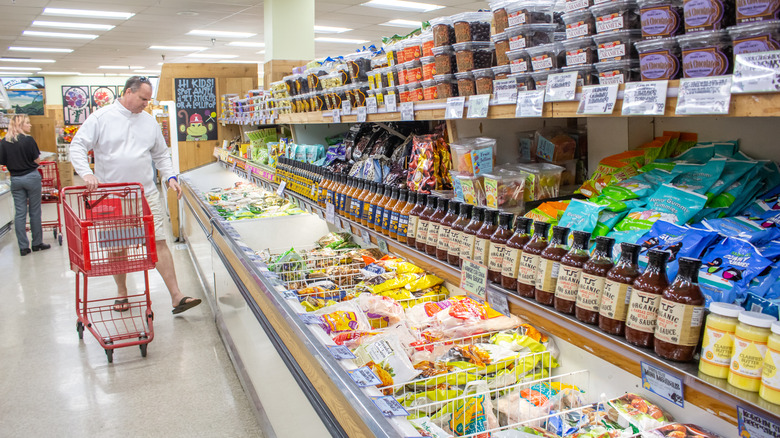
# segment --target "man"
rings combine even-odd
[[[133,76],[127,80],[121,97],[112,104],[99,109],[86,120],[77,133],[70,145],[71,160],[74,168],[83,179],[88,190],[95,190],[100,183],[140,182],[143,186],[146,198],[154,218],[158,262],[156,268],[164,280],[172,299],[173,314],[178,314],[200,304],[202,300],[184,296],[179,288],[172,257],[164,236],[163,225],[164,216],[158,191],[154,179],[153,163],[161,174],[168,187],[175,190],[179,199],[182,193],[173,169],[171,157],[159,126],[154,118],[144,110],[152,98],[152,85],[146,77]],[[114,275],[120,297],[127,297],[126,274]],[[130,307],[126,298],[116,300],[115,311],[125,311]],[[90,169],[87,157],[88,150],[94,150],[95,172]]]

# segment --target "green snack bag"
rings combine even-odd
[[[672,173],[661,169],[657,169],[642,173],[636,176],[604,188],[602,194],[615,200],[620,201],[641,198],[652,194],[659,186],[672,180],[676,176]]]
[[[632,210],[614,229],[618,231],[624,231],[650,229],[657,220],[664,220],[679,225],[684,224],[694,217],[704,206],[707,200],[706,196],[693,192],[681,189],[665,183],[649,198],[646,206]]]
[[[614,212],[607,210],[599,213],[598,221],[594,230],[592,233],[592,238],[602,236],[606,236],[618,222],[620,222],[628,213],[628,209],[620,212]]]
[[[686,190],[701,194],[706,193],[718,180],[724,169],[726,162],[726,158],[717,158],[711,160],[704,164],[682,163],[678,163],[673,172],[680,173],[671,181],[671,185]]]

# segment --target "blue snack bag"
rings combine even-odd
[[[715,146],[712,144],[699,144],[684,152],[674,159],[679,162],[698,163],[702,164],[707,162],[713,158],[715,153]]]
[[[762,246],[780,237],[780,230],[773,221],[780,219],[780,217],[763,220],[759,218],[753,220],[743,217],[730,217],[703,221],[702,225],[708,229],[715,231],[727,237],[737,237],[748,241],[752,244]],[[761,224],[768,224],[766,228]]]
[[[703,252],[719,238],[718,233],[704,229],[700,229],[677,225],[664,221],[657,221],[649,232],[636,242],[641,247],[638,262],[641,269],[646,268],[648,261],[648,251],[654,249],[666,251],[670,254],[667,263],[667,276],[672,279],[677,275],[678,267],[677,260],[681,257],[700,258]]]
[[[748,293],[745,300],[742,305],[742,307],[749,311],[764,313],[778,318],[780,309],[780,303],[776,300],[760,297],[752,293]]]
[[[743,215],[748,216],[760,216],[766,212],[775,210],[780,212],[780,202],[778,202],[780,198],[780,185],[779,185],[762,195],[751,204],[743,211]]]
[[[597,220],[601,211],[608,207],[583,200],[577,199],[572,199],[562,216],[558,224],[560,226],[566,227],[572,230],[582,231],[592,233],[597,224]],[[573,234],[570,234],[569,244],[573,243]]]
[[[657,220],[665,220],[680,225],[684,224],[703,208],[707,200],[706,196],[678,188],[668,184],[664,184],[649,198],[645,207],[632,210],[615,228],[618,231],[624,231],[640,229],[650,229]]]
[[[760,253],[751,243],[738,238],[728,237],[716,245],[704,256],[699,273],[699,286],[705,295],[707,306],[713,301],[731,303],[738,299],[744,299],[747,285],[756,277],[771,265],[771,261],[763,257]]]
[[[775,262],[780,261],[780,241],[774,240],[758,247],[757,248],[765,258],[769,259]]]
[[[765,269],[754,278],[750,282],[746,288],[741,288],[737,295],[745,295],[749,292],[761,297],[765,297],[775,283],[777,283],[780,278],[780,264],[774,263]]]
[[[643,236],[647,234],[647,230],[632,230],[630,231],[612,231],[607,234],[607,237],[612,238],[616,241],[613,246],[613,262],[617,263],[621,257],[622,251],[622,242],[634,243],[643,240]],[[591,250],[595,249],[595,243]]]

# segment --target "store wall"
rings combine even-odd
[[[111,76],[107,77],[99,76],[44,76],[45,80],[45,97],[47,106],[62,106],[62,86],[83,85],[118,85],[123,86],[129,76]]]

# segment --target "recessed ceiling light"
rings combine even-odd
[[[232,58],[236,58],[240,55],[226,55],[222,54],[202,53],[192,53],[184,56],[188,57],[197,58],[220,59]]]
[[[342,43],[355,44],[362,44],[368,42],[368,40],[352,39],[341,38],[323,37],[317,37],[313,39],[318,42]]]
[[[107,69],[126,70],[142,69],[145,67],[141,66],[117,66],[105,65],[103,66],[99,66],[98,69]]]
[[[206,50],[208,47],[194,46],[163,46],[153,45],[148,48],[150,49],[157,50],[180,51],[185,51],[189,52]]]
[[[395,27],[410,28],[421,28],[421,21],[404,20],[400,19],[395,19],[384,23],[380,23],[380,25],[385,26]]]
[[[80,30],[103,30],[107,31],[112,29],[116,26],[103,24],[80,23],[66,22],[62,22],[44,21],[36,20],[32,22],[32,26],[58,28]]]
[[[188,31],[187,35],[192,35],[212,37],[240,38],[247,38],[251,37],[256,36],[256,33],[239,32],[227,31],[205,30],[193,30],[189,32]]]
[[[426,12],[444,8],[444,6],[432,4],[413,2],[401,0],[371,0],[360,5],[365,6],[383,9],[387,9],[409,11]]]
[[[58,48],[50,48],[28,47],[19,47],[13,46],[8,48],[11,51],[34,52],[40,52],[63,53],[70,53],[74,51],[72,49]]]
[[[41,59],[19,58],[15,58],[1,57],[0,61],[6,62],[10,62],[33,63],[52,63],[56,62],[55,60],[47,59]]]
[[[248,42],[238,41],[228,42],[227,45],[230,46],[247,47],[258,48],[265,47],[265,43],[263,42]]]
[[[33,70],[41,70],[41,68],[35,67],[10,67],[0,66],[0,70],[20,70],[24,71]]]
[[[346,32],[352,30],[351,28],[339,27],[323,26],[315,25],[314,28],[314,32],[317,33],[341,33]]]
[[[76,72],[56,72],[44,71],[40,71],[35,74],[52,75],[70,75],[74,76],[79,75],[82,73]]]
[[[94,39],[98,38],[98,35],[90,34],[63,33],[59,32],[53,32],[31,31],[26,30],[21,34],[24,36],[41,37],[58,38],[81,39]]]
[[[71,9],[53,8],[44,8],[43,15],[69,16],[78,17],[103,18],[114,19],[128,19],[135,15],[134,13],[90,10]]]

